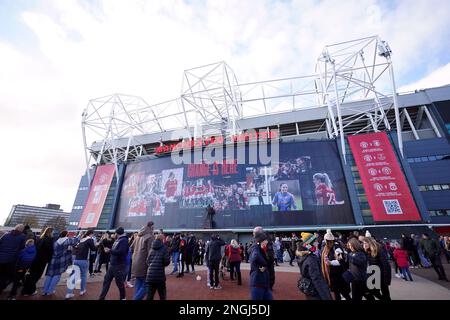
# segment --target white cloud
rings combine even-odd
[[[403,86],[398,89],[399,92],[404,92],[417,90],[429,88],[433,87],[437,87],[450,84],[450,62],[432,72],[421,79],[410,84]]]
[[[246,82],[313,73],[315,61],[324,45],[376,34],[388,40],[394,52],[394,62],[398,85],[404,85],[403,76],[412,73],[418,64],[425,65],[430,73],[438,64],[440,54],[448,54],[450,25],[447,14],[450,10],[450,2],[421,0],[413,2],[399,0],[390,11],[376,1],[296,0],[290,2],[258,1],[194,1],[190,3],[180,0],[140,1],[101,0],[93,2],[47,0],[39,3],[41,7],[23,12],[20,18],[38,39],[39,47],[24,50],[0,40],[0,134],[4,153],[0,160],[4,183],[0,184],[0,224],[6,216],[12,204],[19,203],[42,205],[48,202],[60,202],[65,210],[70,211],[84,163],[80,126],[81,114],[88,100],[117,92],[138,95],[152,103],[176,97],[181,89],[181,78],[183,70],[210,63],[224,60],[233,68],[240,82]]]

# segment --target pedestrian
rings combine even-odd
[[[237,283],[238,285],[242,285],[242,280],[240,268],[240,265],[242,261],[241,252],[239,245],[235,239],[233,239],[230,243],[227,254],[228,256],[228,260],[230,264],[230,277],[233,282],[234,278],[234,274],[236,273],[237,279]]]
[[[283,259],[282,254],[283,254],[281,248],[281,243],[279,237],[276,237],[274,243],[274,248],[276,256],[276,266],[280,265],[279,264],[279,263],[283,263]]]
[[[264,249],[268,264],[267,268],[269,273],[269,278],[270,288],[273,292],[273,287],[275,283],[275,270],[276,258],[271,235],[267,235],[267,244]]]
[[[170,246],[170,253],[172,257],[173,270],[172,270],[171,274],[174,274],[178,272],[178,266],[179,258],[180,252],[179,254],[180,240],[180,235],[181,234],[175,233],[172,239]]]
[[[362,300],[363,295],[368,300],[374,300],[373,296],[369,294],[366,282],[367,278],[367,258],[364,252],[361,244],[357,238],[350,238],[348,241],[347,246],[350,251],[348,255],[349,269],[343,274],[344,280],[351,284],[352,297],[352,301],[358,301]]]
[[[209,248],[210,240],[207,240],[205,244],[205,259],[204,257],[205,264],[207,268],[207,287],[209,288],[211,287],[210,278],[211,270],[209,262]]]
[[[442,265],[440,254],[440,247],[435,240],[431,239],[427,233],[422,234],[422,241],[420,242],[420,246],[425,257],[429,259],[433,267],[438,275],[438,280],[448,281],[445,271]]]
[[[146,281],[148,289],[147,294],[147,300],[153,300],[154,296],[157,290],[161,301],[167,299],[166,284],[165,267],[170,264],[170,256],[167,248],[163,243],[164,235],[159,234],[153,242],[151,250],[148,256],[147,262],[148,268],[147,272]]]
[[[444,236],[444,242],[443,247],[444,253],[448,264],[449,263],[450,265],[450,238],[448,236]]]
[[[133,254],[132,258],[133,262],[131,269],[132,276],[135,278],[135,287],[134,300],[142,300],[147,292],[146,282],[147,268],[147,259],[152,246],[153,240],[154,242],[153,227],[154,223],[151,221],[142,227],[132,245]]]
[[[310,233],[302,233],[302,239],[306,239],[303,243],[297,242],[297,249],[296,251],[297,263],[300,270],[301,278],[299,281],[299,288],[306,296],[307,300],[332,300],[330,290],[322,274],[319,258],[310,250],[313,247],[309,244],[314,240],[314,235]]]
[[[108,271],[110,259],[111,257],[111,249],[114,242],[111,238],[110,233],[106,232],[103,236],[101,240],[100,244],[98,248],[98,252],[100,256],[99,260],[98,269],[94,272],[99,273],[101,273],[101,268],[104,263],[105,265],[106,271]]]
[[[23,233],[24,228],[24,224],[17,224],[14,229],[7,233],[3,234],[0,238],[0,293],[14,280],[15,276],[15,269],[17,260],[21,250],[25,247],[26,237]]]
[[[90,252],[95,252],[97,249],[95,245],[94,236],[94,230],[88,230],[84,235],[80,241],[76,246],[76,255],[73,265],[78,267],[80,271],[81,284],[80,287],[80,296],[83,296],[86,292],[87,275],[89,266],[89,260]],[[67,293],[65,297],[67,299],[74,297],[73,288],[68,288]],[[73,283],[74,288],[76,283]]]
[[[363,247],[365,251],[367,258],[369,266],[375,265],[380,269],[381,275],[381,285],[380,289],[371,289],[370,292],[373,296],[380,300],[391,301],[389,287],[391,283],[391,267],[389,263],[386,251],[379,243],[377,243],[373,237],[365,237],[363,240]]]
[[[49,296],[54,294],[56,286],[60,280],[61,276],[72,263],[72,251],[68,248],[75,246],[79,242],[81,234],[79,232],[76,237],[72,238],[68,238],[68,231],[64,229],[59,235],[59,237],[56,241],[53,246],[53,253],[52,258],[47,268],[43,291],[43,296]]]
[[[25,248],[21,250],[18,259],[15,272],[15,275],[12,288],[9,295],[8,300],[16,300],[17,289],[24,279],[25,275],[30,267],[36,255],[36,248],[34,243],[34,239],[31,238],[26,241]]]
[[[405,281],[408,281],[408,277],[410,281],[413,281],[409,268],[409,258],[408,251],[398,245],[394,250],[394,255],[401,273]]]
[[[221,258],[222,258],[221,249],[225,244],[225,243],[217,233],[211,237],[211,240],[206,250],[206,254],[208,257],[208,263],[210,270],[210,289],[222,289],[219,282],[219,269]]]
[[[110,266],[107,271],[104,278],[102,291],[99,297],[99,300],[104,300],[109,290],[112,280],[115,279],[116,284],[119,290],[120,296],[120,300],[126,300],[125,288],[124,284],[126,277],[126,267],[128,251],[129,249],[127,236],[123,228],[120,227],[115,230],[115,240],[113,245],[111,249],[105,247],[105,252],[109,253],[110,251],[111,257],[110,262]]]
[[[51,261],[53,253],[53,246],[54,242],[53,237],[53,228],[47,227],[41,234],[38,240],[36,247],[36,256],[32,263],[27,276],[25,276],[23,289],[22,290],[22,295],[26,296],[33,295],[37,295],[36,284],[42,276],[48,263]]]
[[[189,273],[189,266],[191,266],[191,273],[195,273],[194,262],[194,258],[198,252],[197,241],[193,233],[190,233],[186,240],[186,247],[185,251],[186,259],[186,267],[187,271],[185,272]]]
[[[267,245],[267,238],[266,234],[262,231],[254,231],[254,235],[255,241],[250,250],[250,258],[249,260],[251,265],[250,274],[250,282],[251,300],[273,300],[272,292],[270,288],[270,284],[269,273],[267,269],[267,262],[264,250]]]
[[[324,278],[328,285],[336,300],[341,300],[341,296],[345,298],[345,300],[350,300],[350,288],[349,284],[345,282],[342,276],[347,268],[346,260],[347,256],[345,251],[339,244],[336,240],[330,229],[328,229],[324,237],[325,243],[321,251],[321,268]]]
[[[187,254],[186,253],[186,238],[184,234],[181,234],[179,244],[179,257],[180,265],[179,272],[176,277],[178,278],[184,276],[184,271],[186,263]],[[189,268],[187,265],[187,269]]]
[[[26,237],[26,241],[31,239],[31,240],[35,241],[36,239],[35,240],[35,235],[33,231],[32,231],[30,226],[29,225],[25,225],[24,228],[23,232]]]

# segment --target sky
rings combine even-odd
[[[65,211],[70,212],[85,165],[81,125],[81,115],[89,100],[119,92],[143,97],[150,104],[179,97],[183,70],[224,60],[234,71],[240,83],[286,77],[313,74],[317,57],[325,45],[374,35],[378,35],[389,43],[393,51],[392,58],[399,92],[450,84],[450,1],[444,0],[385,1],[367,0],[302,0],[294,1],[236,0],[218,1],[172,0],[150,1],[87,0],[83,1],[67,0],[0,0],[0,125],[2,182],[0,186],[0,226],[4,222],[14,204],[43,206],[48,203],[60,203]]]

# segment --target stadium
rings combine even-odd
[[[83,141],[85,146],[86,172],[81,179],[69,221],[70,230],[92,228],[99,230],[110,230],[120,226],[131,232],[140,229],[149,219],[166,232],[193,232],[200,236],[215,232],[244,241],[250,237],[253,227],[259,225],[282,236],[288,236],[291,232],[311,230],[368,230],[378,237],[398,238],[402,233],[435,232],[441,234],[450,232],[450,85],[411,92],[397,93],[390,46],[378,36],[374,36],[325,46],[318,57],[313,74],[239,84],[237,74],[225,61],[183,71],[181,95],[174,99],[151,105],[141,98],[121,93],[90,100],[82,115]],[[206,220],[205,207],[212,205],[216,212],[212,226]]]

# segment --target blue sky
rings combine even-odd
[[[241,82],[258,81],[276,78],[312,74],[317,56],[325,45],[377,34],[389,42],[392,49],[396,80],[400,91],[446,84],[450,82],[450,1],[444,0],[391,1],[355,0],[237,1],[188,1],[178,0],[150,1],[100,0],[96,1],[54,0],[0,0],[0,127],[3,147],[10,150],[11,157],[1,157],[0,166],[11,169],[2,174],[7,183],[1,184],[0,224],[4,221],[12,205],[19,203],[37,205],[60,203],[67,212],[71,209],[80,177],[85,169],[81,135],[81,114],[89,99],[120,92],[141,96],[151,103],[178,97],[181,87],[181,78],[183,70],[218,61],[227,61]],[[59,145],[63,151],[57,155],[49,145]]]

